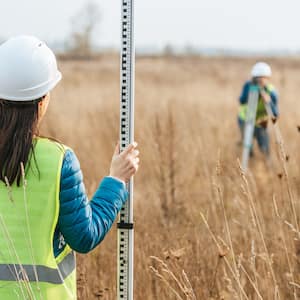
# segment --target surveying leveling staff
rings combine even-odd
[[[70,148],[46,138],[39,138],[38,127],[47,109],[50,98],[49,93],[61,79],[54,54],[42,41],[30,36],[20,36],[11,39],[0,46],[0,196],[0,299],[6,300],[25,299],[54,299],[59,300],[76,299],[76,270],[74,250],[81,253],[88,253],[101,242],[111,227],[117,215],[127,198],[125,183],[136,173],[139,163],[138,152],[136,143],[130,145],[120,154],[117,145],[110,168],[110,176],[104,178],[91,201],[87,198],[79,163],[74,153]],[[26,183],[24,196],[22,169],[24,163]]]
[[[247,114],[247,110],[248,98],[251,85],[258,85],[260,89],[260,95],[259,97],[256,115],[256,122],[254,132],[254,136],[258,143],[260,150],[268,157],[270,153],[269,144],[269,135],[267,130],[268,122],[269,117],[266,109],[265,104],[270,105],[273,114],[272,118],[273,117],[277,118],[279,114],[278,109],[278,97],[273,85],[269,82],[272,74],[271,68],[267,63],[260,62],[255,64],[251,71],[252,79],[244,84],[243,89],[241,95],[239,99],[240,103],[240,111],[238,117],[238,121],[239,127],[243,137],[244,126]],[[251,150],[251,154],[253,154],[253,150]]]

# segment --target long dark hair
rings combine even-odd
[[[43,97],[40,99],[28,102],[15,102],[3,100],[0,99],[0,180],[11,185],[15,182],[19,187],[22,179],[21,163],[25,167],[30,158],[31,153],[34,155],[33,142],[34,135],[38,135],[38,103],[45,98]]]

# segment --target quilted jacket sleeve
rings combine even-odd
[[[74,250],[81,253],[87,253],[97,246],[103,239],[111,227],[117,215],[127,198],[127,192],[124,184],[116,179],[109,177],[105,177],[100,184],[91,201],[88,200],[83,181],[83,177],[78,159],[71,150],[67,150],[64,159],[61,176],[60,193],[60,209],[58,223],[58,230],[63,236],[66,243]]]
[[[248,101],[249,90],[250,86],[250,82],[248,80],[244,85],[242,89],[241,96],[240,94],[239,101],[241,105],[242,105],[247,103]]]
[[[279,116],[278,101],[278,93],[274,90],[273,90],[270,95],[271,97],[271,103],[270,103],[272,111],[275,117],[278,117]]]

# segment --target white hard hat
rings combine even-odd
[[[61,80],[62,76],[57,67],[57,63],[54,53],[49,49],[45,43],[32,36],[18,36],[8,40],[0,46],[0,99],[15,101],[30,101],[38,99],[45,95],[56,86],[59,81]]]
[[[257,62],[253,67],[251,73],[252,77],[271,77],[272,73],[271,67],[266,63],[262,62]]]

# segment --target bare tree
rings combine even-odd
[[[90,1],[71,19],[72,25],[70,52],[74,55],[83,57],[87,57],[91,56],[93,48],[93,34],[97,28],[101,20],[101,15],[99,7],[96,2]]]

